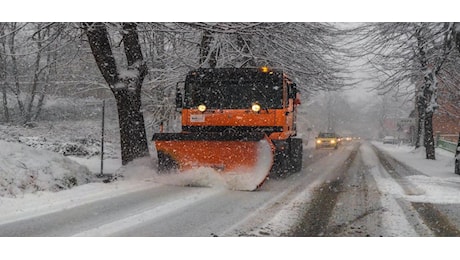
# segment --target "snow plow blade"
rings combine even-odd
[[[273,164],[274,147],[270,139],[263,133],[228,133],[160,133],[154,134],[153,139],[157,150],[158,158],[158,169],[160,173],[171,172],[176,172],[180,174],[203,172],[211,172],[223,180],[228,188],[235,190],[245,190],[252,191],[261,186],[267,177]]]

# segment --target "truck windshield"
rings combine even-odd
[[[262,108],[282,108],[282,101],[283,93],[282,78],[278,77],[268,77],[255,80],[242,79],[238,80],[191,80],[186,82],[185,91],[185,107],[195,107],[201,104],[205,104],[208,108],[223,109],[249,108],[255,102],[259,103]]]

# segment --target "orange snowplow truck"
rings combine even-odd
[[[191,71],[187,74],[183,88],[177,88],[176,99],[176,107],[181,110],[182,133],[155,133],[152,138],[157,151],[159,172],[171,172],[186,173],[193,169],[208,168],[234,184],[233,188],[240,190],[254,190],[261,186],[269,174],[282,174],[300,171],[302,166],[302,140],[296,137],[296,119],[297,107],[300,103],[300,94],[295,85],[282,71],[262,67],[260,68],[227,68],[199,69]]]

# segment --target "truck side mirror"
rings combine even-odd
[[[292,82],[294,83],[291,83],[289,89],[289,93],[288,97],[292,99],[294,99],[298,98],[298,94],[301,92],[297,89],[297,87],[296,83]]]
[[[182,93],[178,91],[176,94],[176,100],[175,98],[176,108],[182,108],[183,106],[183,104]]]
[[[183,98],[181,89],[184,89],[179,85],[185,83],[183,82],[177,82],[176,85],[176,96],[175,101],[176,109],[180,109],[183,108]]]

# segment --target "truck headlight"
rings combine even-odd
[[[259,112],[261,110],[261,106],[257,103],[253,103],[251,107],[252,111],[257,112]]]
[[[321,144],[322,141],[321,140],[317,140],[316,142],[317,144]]]
[[[206,109],[206,105],[202,104],[198,106],[198,110],[201,112],[202,112],[206,111],[207,107]]]

